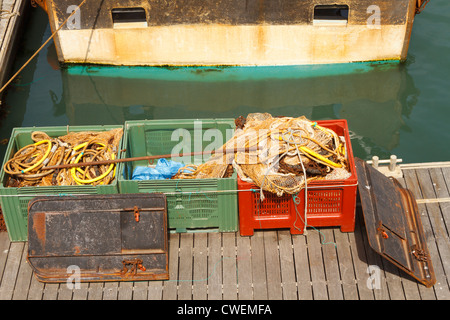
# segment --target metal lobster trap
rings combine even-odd
[[[70,279],[78,280],[82,282],[109,281],[165,280],[169,278],[168,263],[168,240],[166,198],[164,194],[147,194],[84,195],[57,197],[36,197],[29,203],[28,242],[28,252],[27,259],[38,280],[45,282],[65,282]]]

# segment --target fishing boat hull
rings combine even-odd
[[[152,0],[130,1],[107,0],[75,1],[69,6],[65,0],[42,0],[39,4],[47,11],[52,31],[56,33],[54,39],[59,61],[65,63],[87,63],[117,65],[181,66],[214,65],[263,66],[272,65],[305,65],[406,59],[412,27],[418,4],[416,0],[353,0],[341,1],[307,0],[303,1],[287,0],[266,1],[262,0],[218,0],[206,3],[199,0],[180,0],[160,1]]]

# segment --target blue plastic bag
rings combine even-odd
[[[159,159],[155,167],[155,168],[143,166],[136,167],[134,171],[132,176],[132,180],[148,180],[165,179],[169,179],[173,177],[184,164],[182,163],[169,160],[162,158],[164,159]]]

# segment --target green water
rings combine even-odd
[[[374,155],[387,159],[392,153],[407,163],[442,161],[450,161],[450,102],[450,4],[448,0],[433,0],[415,20],[407,63],[353,64],[349,65],[261,68],[111,68],[88,67],[59,68],[53,43],[48,44],[8,89],[1,119],[0,140],[9,138],[13,127],[109,124],[122,124],[127,120],[152,119],[236,118],[254,112],[268,112],[275,116],[305,116],[311,120],[334,119],[347,119],[351,133],[354,155],[367,160]],[[39,8],[33,7],[13,69],[17,70],[51,34],[46,14]],[[0,145],[0,156],[2,160],[7,146]]]

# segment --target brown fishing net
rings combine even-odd
[[[115,179],[115,164],[99,165],[66,169],[45,169],[49,166],[83,162],[92,162],[104,160],[114,160],[117,156],[123,132],[123,128],[118,128],[107,131],[96,132],[90,131],[72,132],[60,137],[53,138],[44,132],[38,131],[32,132],[31,137],[34,143],[24,147],[16,152],[12,158],[5,163],[4,169],[10,176],[8,187],[71,185],[79,185],[88,184],[92,185],[109,184]]]
[[[349,177],[345,152],[345,140],[330,129],[322,127],[304,117],[293,118],[289,117],[274,118],[269,113],[257,113],[248,115],[246,119],[238,118],[237,129],[235,134],[211,159],[187,172],[180,173],[174,178],[222,178],[224,173],[229,172],[229,168],[232,164],[241,179],[252,182],[264,190],[280,195],[284,193],[293,194],[297,193],[305,186],[305,177],[307,182],[318,179],[344,179]]]

